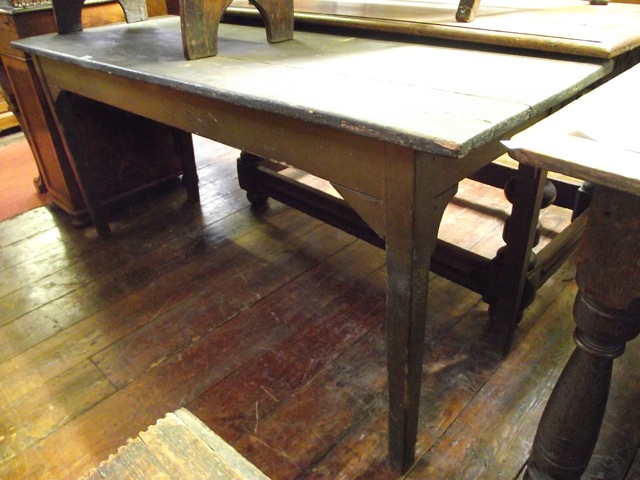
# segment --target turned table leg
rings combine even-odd
[[[613,361],[624,352],[625,344],[640,334],[640,196],[596,186],[577,261],[577,280],[579,291],[574,307],[574,316],[577,326],[575,334],[576,348],[560,377],[544,411],[535,439],[525,478],[531,480],[577,480],[586,469],[596,444],[607,404]]]

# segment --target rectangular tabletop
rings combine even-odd
[[[343,130],[436,154],[459,157],[568,98],[604,74],[607,62],[586,62],[493,52],[488,50],[430,46],[297,32],[293,41],[269,46],[262,28],[222,24],[219,30],[219,56],[195,61],[184,61],[178,17],[164,17],[134,24],[103,27],[66,35],[49,35],[14,42],[15,46],[36,55],[94,70],[182,90],[200,95]]]
[[[425,45],[298,32],[293,40],[269,46],[263,28],[221,24],[217,56],[193,61],[184,60],[178,17],[166,17],[125,25],[112,25],[64,35],[49,35],[17,41],[15,46],[32,54],[53,103],[61,88],[265,157],[281,161],[331,181],[351,207],[385,242],[388,292],[387,305],[390,459],[399,469],[405,470],[413,463],[418,417],[429,272],[441,217],[459,182],[506,151],[499,143],[611,71],[611,62],[553,58],[487,50]]]
[[[636,66],[618,76],[572,103],[555,114],[530,128],[507,143],[516,159],[525,163],[631,193],[640,195],[640,139],[638,135],[638,127],[640,120],[640,100],[636,93],[640,80],[640,66]]]

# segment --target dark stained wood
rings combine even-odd
[[[181,31],[185,58],[192,60],[216,55],[218,51],[218,28],[222,14],[232,1],[230,0],[219,1],[201,0],[189,2],[180,2]]]
[[[531,265],[530,260],[532,249],[537,243],[535,239],[540,210],[543,200],[546,177],[546,171],[540,171],[528,166],[521,166],[514,183],[515,193],[506,194],[515,205],[509,218],[509,223],[505,225],[503,236],[506,246],[499,260],[504,263],[499,279],[497,291],[501,293],[493,305],[495,322],[513,323],[498,325],[504,333],[503,351],[506,355],[511,347],[511,342],[520,313],[523,309],[523,303],[529,300],[525,294],[528,278],[527,273]],[[521,233],[528,232],[527,236]]]
[[[588,213],[588,224],[582,241],[579,259],[577,280],[580,290],[575,302],[574,315],[577,326],[575,337],[577,346],[555,387],[538,429],[530,462],[525,478],[532,479],[545,478],[570,479],[577,478],[586,470],[596,444],[606,409],[614,360],[624,352],[625,344],[636,337],[640,331],[640,317],[637,306],[639,279],[637,273],[640,204],[639,197],[598,186]]]
[[[627,473],[628,473],[627,478],[631,479],[636,478],[640,475],[640,456],[636,450],[636,454],[634,458],[634,461],[631,467]]]
[[[78,478],[89,473],[125,443],[169,413],[185,405],[257,467],[275,479],[398,479],[387,460],[387,415],[385,337],[386,275],[382,251],[271,200],[262,210],[252,210],[235,178],[235,160],[240,152],[197,138],[195,144],[202,202],[201,212],[186,207],[181,186],[142,196],[114,216],[114,232],[128,232],[103,243],[91,229],[78,230],[60,213],[43,207],[2,223],[0,230],[0,268],[16,281],[16,291],[2,274],[4,289],[0,301],[5,316],[18,306],[0,328],[0,478]],[[538,419],[551,388],[571,349],[569,314],[575,287],[571,262],[550,278],[527,310],[517,329],[512,354],[502,359],[485,305],[477,294],[437,276],[429,275],[430,315],[425,353],[416,465],[407,478],[486,478],[517,478],[515,472],[525,463]],[[593,466],[586,473],[585,479],[633,480],[633,471],[611,468],[613,458],[629,462],[637,448],[640,423],[634,401],[640,379],[636,367],[640,354],[637,342],[630,344],[614,375],[610,405],[613,411],[605,420]],[[466,180],[445,212],[440,235],[484,255],[502,245],[501,225],[510,208],[501,190]],[[548,208],[542,216],[544,244],[570,220],[567,213]],[[56,260],[49,267],[40,259],[48,253]],[[615,416],[628,419],[620,429]],[[49,291],[47,282],[61,287]]]
[[[117,191],[132,191],[139,186],[139,178],[144,176],[159,177],[156,181],[167,180],[161,176],[167,165],[173,165],[173,171],[182,172],[188,200],[193,203],[198,201],[197,177],[190,135],[144,118],[117,110],[66,91],[59,91],[51,100],[56,121],[71,157],[75,158],[71,165],[94,225],[100,235],[107,237],[110,233],[107,222],[107,200]],[[143,163],[138,158],[144,155],[147,161]]]
[[[276,351],[266,352],[224,379],[219,388],[213,388],[204,393],[190,404],[189,408],[199,415],[229,441],[235,441],[242,435],[255,433],[260,421],[282,405],[299,389],[338,357],[355,344],[374,326],[379,325],[379,313],[384,300],[356,287],[355,292],[345,294],[323,308],[317,313],[324,321],[306,326],[290,338],[288,342]],[[348,323],[344,320],[353,301],[362,309],[362,313],[357,315],[350,314]],[[217,409],[209,408],[215,404]]]
[[[179,351],[191,342],[193,338],[199,338],[226,322],[239,312],[270,294],[284,282],[289,282],[310,267],[308,260],[298,258],[291,252],[278,248],[271,250],[265,238],[256,239],[250,238],[252,244],[247,246],[242,238],[233,243],[233,249],[221,248],[219,254],[223,259],[213,266],[214,272],[207,271],[205,278],[196,277],[193,281],[208,287],[206,298],[197,296],[157,316],[151,325],[146,325],[113,348],[105,349],[93,358],[114,384],[121,386],[162,359],[156,357],[158,351]],[[240,250],[240,256],[232,251],[247,248],[268,249],[257,256],[254,252],[255,263],[249,263],[249,267],[235,272],[235,266],[239,261],[252,262],[242,256],[245,250]],[[304,232],[305,236],[314,235],[317,240],[330,245],[334,232],[321,228]],[[121,358],[127,358],[131,366],[123,365]],[[292,245],[305,238],[291,240]],[[309,302],[306,308],[313,308],[313,302]],[[336,247],[345,247],[341,241]],[[377,257],[378,266],[382,260]],[[323,297],[317,296],[318,303]]]
[[[595,184],[589,210],[585,212],[586,226],[576,258],[578,292],[572,309],[576,327],[574,335],[576,347],[561,374],[550,397],[539,424],[524,478],[569,480],[581,477],[589,465],[601,431],[609,397],[614,361],[624,353],[626,345],[640,334],[640,241],[640,176],[637,169],[640,158],[635,133],[625,130],[629,116],[636,115],[640,104],[633,95],[640,73],[640,67],[636,66],[586,95],[577,102],[517,136],[510,155],[530,168],[557,170]],[[623,471],[636,451],[635,444],[616,454],[615,470]],[[608,129],[595,136],[588,126],[596,121],[605,121]]]
[[[82,30],[81,11],[85,0],[69,0],[65,2],[58,1],[52,2],[57,31],[60,33],[68,33]]]
[[[442,170],[434,164],[419,163],[414,166],[414,158],[398,150],[385,167],[392,180],[387,186],[385,202],[389,210],[397,212],[392,218],[388,218],[386,242],[388,283],[387,288],[390,293],[387,302],[387,360],[389,399],[389,454],[392,465],[404,473],[414,461],[418,421],[423,352],[423,340],[425,329],[430,259],[435,248],[438,230],[442,216],[447,205],[458,188],[448,188],[441,183],[434,181]],[[413,191],[406,189],[403,185],[415,183],[416,187]],[[406,296],[393,294],[407,291]]]

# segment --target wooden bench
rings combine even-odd
[[[111,456],[88,474],[84,480],[110,479],[117,480],[140,478],[150,479],[229,480],[269,480],[266,476],[186,409],[182,408],[174,412],[169,413],[146,431],[141,433],[118,450],[117,454]]]
[[[539,426],[525,479],[578,479],[586,468],[596,444],[606,407],[614,359],[624,352],[625,344],[640,334],[640,145],[637,129],[640,113],[640,100],[636,91],[640,80],[640,66],[636,66],[515,137],[507,145],[513,158],[543,178],[547,171],[556,171],[594,183],[594,192],[577,258],[577,280],[579,291],[574,307],[576,349],[561,375],[549,400]]]

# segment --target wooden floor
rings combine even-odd
[[[273,479],[397,479],[386,463],[385,274],[384,252],[273,201],[264,210],[252,212],[235,178],[235,151],[197,139],[202,207],[186,206],[184,191],[175,184],[113,212],[114,239],[101,242],[92,229],[75,229],[64,214],[43,206],[0,225],[0,479],[74,479],[82,476],[167,413],[184,406]],[[572,263],[567,264],[541,289],[520,324],[512,353],[504,360],[488,324],[487,307],[477,295],[436,276],[432,277],[417,462],[406,479],[518,479],[528,454],[538,420],[555,379],[572,349],[571,307],[576,290]],[[616,364],[609,411],[596,453],[585,479],[640,479],[639,439],[640,349],[636,342]],[[501,243],[502,220],[508,207],[500,191],[472,182],[464,182],[443,223],[442,237],[491,257]],[[549,235],[568,218],[565,213],[548,210],[543,221]]]

